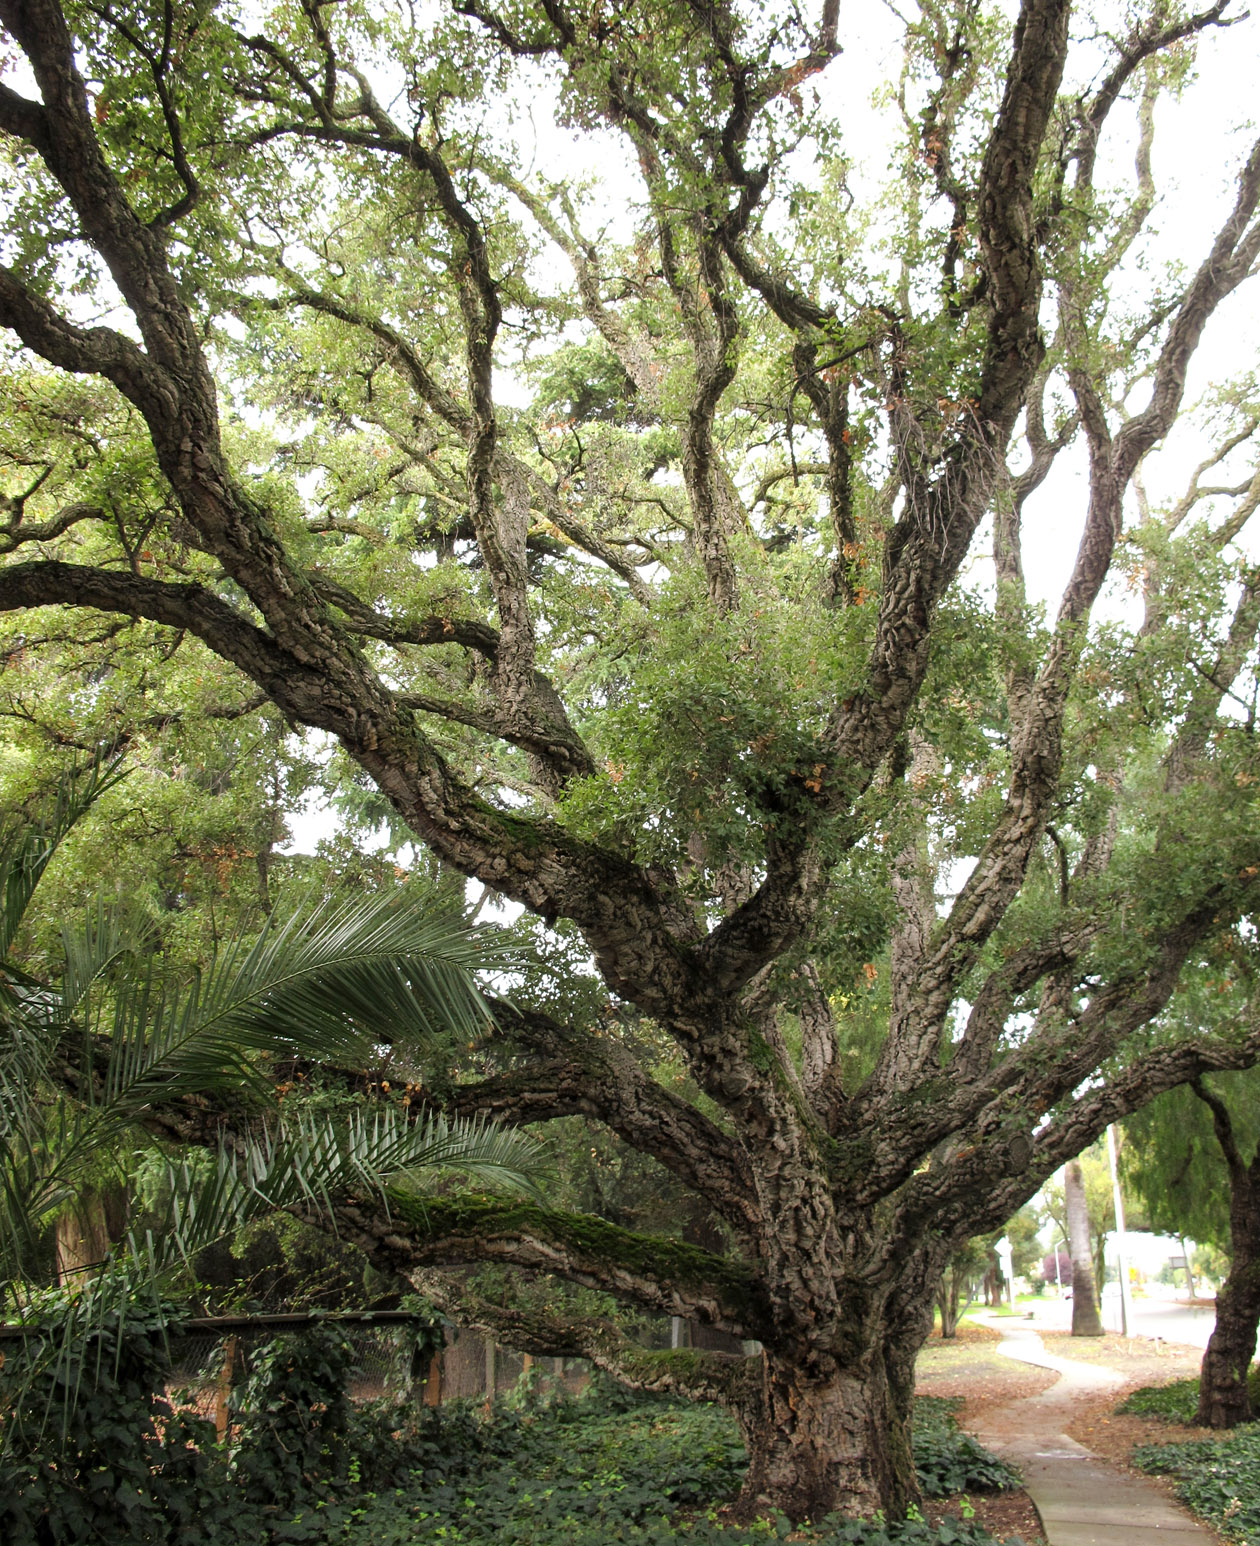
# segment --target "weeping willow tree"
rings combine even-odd
[[[1260,1084],[1255,1070],[1201,1078],[1168,1093],[1136,1114],[1125,1124],[1126,1141],[1121,1155],[1125,1178],[1148,1210],[1154,1227],[1201,1244],[1213,1246],[1227,1257],[1230,1265],[1216,1296],[1215,1322],[1201,1365],[1197,1422],[1204,1427],[1229,1428],[1255,1419],[1252,1372],[1260,1318]],[[1222,940],[1172,1007],[1180,1021],[1202,1027],[1250,1020],[1255,1015],[1256,980],[1252,953]],[[1153,1033],[1176,1036],[1176,1026]]]

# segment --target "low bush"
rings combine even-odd
[[[77,1327],[58,1301],[43,1322],[32,1322],[20,1348],[10,1348],[0,1375],[0,1540],[7,1546],[66,1546],[87,1541],[133,1546],[235,1546],[238,1536],[222,1458],[215,1448],[213,1425],[176,1411],[157,1393],[166,1364],[164,1310],[136,1305],[100,1314],[87,1332]]]
[[[331,1516],[294,1518],[288,1539],[315,1539],[355,1546],[437,1546],[601,1546],[606,1540],[645,1546],[740,1546],[787,1533],[787,1522],[742,1529],[721,1525],[713,1505],[736,1493],[747,1461],[732,1417],[720,1407],[628,1395],[621,1389],[603,1398],[564,1401],[531,1413],[501,1412],[480,1420],[457,1408],[426,1414],[407,1442],[415,1455],[424,1459],[405,1484],[373,1493],[362,1492]],[[916,1404],[914,1448],[922,1485],[927,1496],[1006,1488],[1019,1483],[1016,1474],[957,1428],[951,1402],[926,1399]],[[992,1539],[972,1521],[947,1520],[935,1527],[914,1519],[899,1524],[833,1519],[792,1538],[830,1546],[980,1546]]]
[[[925,1496],[935,1498],[970,1492],[989,1492],[1009,1490],[1020,1485],[1021,1478],[1015,1469],[984,1448],[976,1439],[958,1428],[954,1414],[960,1403],[955,1399],[919,1397],[914,1404],[913,1451],[919,1482]]]
[[[880,1520],[844,1520],[833,1517],[812,1528],[793,1527],[784,1517],[747,1527],[724,1525],[711,1510],[701,1514],[672,1520],[664,1518],[630,1522],[607,1515],[599,1519],[541,1523],[532,1528],[522,1521],[520,1531],[499,1539],[540,1546],[602,1546],[611,1541],[623,1546],[768,1546],[773,1540],[789,1538],[803,1546],[1023,1546],[1016,1536],[1001,1544],[973,1520],[946,1519],[935,1525],[916,1517],[896,1524]],[[496,1538],[491,1534],[459,1525],[435,1528],[431,1533],[418,1532],[402,1495],[392,1499],[378,1498],[349,1526],[322,1538],[330,1543],[379,1546],[418,1546],[432,1542],[447,1546],[477,1546]]]
[[[1192,1423],[1197,1407],[1199,1392],[1199,1378],[1195,1377],[1173,1381],[1164,1385],[1142,1387],[1132,1392],[1116,1408],[1117,1413],[1155,1418],[1187,1425]]]
[[[1189,1426],[1194,1424],[1199,1399],[1200,1382],[1197,1376],[1157,1386],[1143,1387],[1131,1393],[1116,1409],[1120,1413],[1152,1417]],[[1260,1368],[1253,1368],[1249,1374],[1248,1385],[1253,1411],[1260,1411]]]
[[[1177,1497],[1226,1537],[1247,1546],[1260,1546],[1260,1424],[1247,1424],[1220,1440],[1201,1440],[1178,1444],[1146,1445],[1134,1450],[1133,1462],[1148,1474],[1164,1474],[1175,1478]]]
[[[303,1333],[281,1336],[266,1345],[254,1361],[249,1376],[232,1395],[238,1429],[231,1464],[232,1479],[240,1491],[242,1504],[288,1506],[311,1492],[313,1483],[326,1488],[349,1477],[352,1457],[354,1409],[347,1394],[354,1353],[347,1337],[333,1326],[320,1326]]]
[[[526,1543],[637,1540],[674,1539],[666,1521],[681,1508],[700,1508],[737,1490],[746,1458],[728,1416],[718,1408],[644,1402],[627,1410],[609,1411],[596,1401],[564,1401],[535,1413],[498,1412],[480,1423],[458,1409],[424,1415],[407,1442],[418,1463],[405,1485],[380,1494],[360,1493],[340,1515],[340,1532],[320,1538],[378,1543],[469,1542],[522,1546]],[[319,1523],[309,1517],[292,1521],[295,1532]]]

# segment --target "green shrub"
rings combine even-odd
[[[158,1391],[167,1365],[165,1339],[168,1317],[164,1310],[137,1305],[97,1314],[90,1331],[74,1324],[83,1306],[59,1297],[16,1350],[11,1344],[0,1378],[3,1444],[0,1448],[0,1540],[7,1546],[69,1546],[88,1541],[133,1546],[214,1546],[239,1540],[225,1484],[225,1466],[211,1424],[175,1411]]]
[[[788,1532],[787,1522],[740,1529],[719,1526],[712,1505],[735,1494],[747,1461],[732,1418],[720,1407],[628,1395],[620,1389],[610,1397],[564,1401],[530,1414],[498,1411],[488,1420],[454,1406],[425,1416],[406,1441],[420,1463],[406,1483],[374,1495],[361,1493],[331,1515],[322,1510],[322,1541],[357,1546],[492,1546],[600,1546],[607,1541],[646,1546],[743,1546]],[[951,1402],[926,1400],[916,1405],[915,1452],[928,1494],[1013,1485],[1015,1474],[955,1427]],[[834,1519],[796,1538],[830,1546],[980,1546],[991,1538],[971,1521],[947,1521],[935,1528],[915,1519],[899,1525]],[[312,1515],[291,1521],[292,1539],[315,1539],[301,1532],[318,1528]]]
[[[722,1408],[609,1390],[547,1404],[529,1390],[489,1414],[459,1403],[437,1410],[391,1402],[353,1408],[346,1395],[352,1353],[334,1326],[278,1339],[263,1350],[234,1398],[236,1441],[229,1466],[207,1423],[178,1415],[155,1393],[165,1376],[163,1318],[159,1316],[102,1331],[92,1384],[81,1389],[58,1464],[36,1461],[51,1401],[29,1384],[12,1400],[0,1479],[0,1540],[11,1546],[288,1546],[604,1546],[605,1541],[644,1546],[750,1546],[791,1533],[785,1520],[739,1529],[722,1527],[714,1508],[739,1489],[747,1461],[734,1419]],[[1013,1473],[956,1427],[952,1403],[925,1399],[916,1404],[915,1456],[928,1495],[1012,1485]],[[971,1521],[885,1523],[833,1519],[794,1539],[835,1546],[991,1546],[991,1538]]]
[[[285,1509],[301,1497],[348,1477],[351,1466],[350,1432],[353,1410],[347,1392],[354,1357],[349,1339],[333,1326],[318,1326],[302,1333],[279,1336],[265,1345],[255,1357],[249,1378],[234,1390],[232,1403],[239,1428],[230,1469],[246,1504],[274,1504]]]
[[[523,1543],[569,1541],[590,1529],[592,1539],[638,1539],[625,1531],[661,1526],[681,1508],[705,1506],[738,1490],[745,1464],[744,1452],[729,1416],[719,1408],[651,1402],[611,1411],[594,1401],[565,1401],[531,1416],[499,1411],[481,1423],[457,1408],[421,1420],[407,1442],[419,1463],[406,1485],[372,1511],[372,1525],[363,1531],[347,1518],[345,1539]]]
[[[708,1511],[687,1517],[626,1522],[607,1516],[594,1520],[569,1520],[558,1528],[554,1522],[539,1523],[534,1529],[522,1522],[521,1531],[503,1538],[515,1543],[527,1542],[543,1546],[604,1546],[608,1541],[628,1546],[767,1546],[776,1539],[789,1539],[810,1546],[1003,1546],[973,1520],[947,1519],[934,1526],[918,1518],[897,1523],[831,1518],[812,1528],[792,1527],[785,1517],[748,1527],[724,1526]],[[372,1499],[336,1532],[321,1538],[329,1543],[378,1546],[425,1546],[431,1542],[447,1546],[481,1546],[497,1538],[491,1530],[482,1533],[476,1521],[417,1530],[414,1510],[405,1492]],[[1011,1537],[1004,1546],[1023,1546],[1018,1537]]]
[[[924,1496],[943,1497],[965,1492],[985,1492],[1009,1490],[1020,1485],[1021,1478],[1015,1469],[984,1448],[976,1439],[958,1428],[954,1415],[960,1401],[950,1398],[917,1397],[915,1402],[912,1441],[917,1474]]]

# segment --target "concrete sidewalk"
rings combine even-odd
[[[1035,1330],[997,1323],[1005,1338],[998,1351],[1019,1361],[1055,1370],[1061,1377],[1046,1393],[984,1412],[971,1430],[986,1446],[1021,1469],[1026,1489],[1038,1509],[1050,1546],[1209,1546],[1215,1537],[1175,1506],[1152,1484],[1121,1474],[1068,1436],[1065,1431],[1083,1401],[1119,1388],[1125,1379],[1116,1371],[1061,1359],[1047,1353]]]

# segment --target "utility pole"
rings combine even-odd
[[[1121,1301],[1121,1332],[1128,1337],[1132,1323],[1132,1309],[1127,1258],[1125,1217],[1117,1161],[1117,1150],[1113,1124],[1107,1127],[1108,1156],[1112,1182],[1116,1223],[1116,1242]]]

